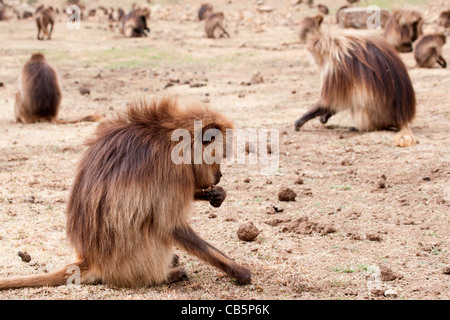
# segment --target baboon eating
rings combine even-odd
[[[206,34],[208,38],[221,38],[225,36],[230,37],[230,36],[223,26],[224,15],[221,11],[217,13],[213,13],[211,14],[206,18],[205,27]]]
[[[417,40],[423,33],[422,29],[424,21],[420,13],[415,11],[400,10],[402,11],[394,11],[386,23],[385,29],[383,35],[386,41],[395,47],[400,52],[409,52],[413,51],[413,42]]]
[[[146,31],[151,32],[147,25],[147,20],[150,14],[148,10],[142,9],[132,9],[123,19],[121,29],[121,33],[127,37],[147,37]]]
[[[29,61],[25,64],[19,80],[20,88],[16,94],[15,107],[15,116],[16,122],[31,123],[35,123],[41,121],[48,121],[53,123],[62,124],[76,123],[83,121],[100,121],[103,117],[96,115],[88,116],[78,120],[69,121],[65,121],[57,119],[59,109],[62,97],[61,90],[56,72],[53,68],[46,60],[42,53],[36,53],[31,56]]]
[[[202,4],[198,12],[198,18],[200,21],[205,20],[211,13],[212,15],[213,10],[213,6],[211,4],[207,3],[208,4]]]
[[[324,33],[320,38],[312,40],[308,48],[321,70],[322,87],[319,101],[299,119],[294,123],[297,131],[308,121],[319,116],[322,123],[326,123],[331,116],[342,110],[350,110],[358,131],[369,131],[394,128],[400,130],[394,140],[398,146],[409,146],[417,143],[408,125],[413,119],[415,115],[416,100],[414,90],[406,68],[394,48],[387,43],[380,37],[348,35],[335,36]]]
[[[121,287],[139,288],[176,281],[185,276],[187,272],[181,267],[173,268],[174,246],[181,248],[223,271],[241,284],[248,284],[251,280],[250,270],[238,264],[200,237],[189,224],[193,200],[206,200],[214,207],[220,207],[226,196],[225,190],[217,185],[221,178],[220,162],[206,162],[205,154],[227,153],[226,148],[232,137],[227,135],[233,127],[232,123],[222,115],[203,106],[193,106],[182,109],[174,98],[165,98],[148,103],[144,101],[129,106],[126,112],[115,119],[100,124],[94,137],[87,143],[89,147],[80,160],[68,201],[66,231],[68,240],[77,253],[78,261],[58,271],[39,275],[0,279],[0,289],[34,286],[56,286],[66,284],[70,275],[67,270],[80,269],[80,284],[94,284],[99,283]],[[187,132],[187,148],[178,149],[179,140],[172,138],[178,130]],[[173,154],[177,155],[186,152],[188,163],[175,164]],[[200,161],[193,160],[198,155],[203,156]],[[208,136],[210,129],[217,133]],[[213,143],[220,145],[216,148],[211,148]]]
[[[416,61],[418,67],[427,68],[432,68],[437,62],[442,68],[446,68],[446,60],[442,56],[442,48],[446,42],[446,36],[443,34],[430,34],[422,37],[418,40],[414,48],[414,57]]]
[[[321,36],[320,35],[320,27],[323,21],[323,16],[319,14],[313,17],[306,17],[302,20],[300,24],[299,37],[301,41],[301,42],[305,42],[309,39],[308,38]]]
[[[42,5],[36,9],[35,16],[35,18],[38,30],[37,39],[39,40],[43,40],[45,35],[50,41],[53,30],[55,20],[56,16],[53,8],[51,7],[46,8]],[[50,25],[50,32],[48,29],[48,25]],[[41,32],[43,33],[42,38],[41,36]]]

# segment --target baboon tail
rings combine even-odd
[[[83,272],[80,267],[82,262],[79,262],[69,265],[62,269],[54,272],[36,275],[25,276],[21,276],[8,278],[0,278],[0,290],[14,289],[28,287],[43,287],[47,286],[51,287],[55,286],[59,286],[67,284],[69,277],[71,277],[72,273],[80,269],[79,279],[81,279],[81,273]]]
[[[439,56],[437,60],[437,62],[442,68],[446,68],[446,64],[447,66],[445,59],[441,56]]]
[[[68,121],[56,119],[52,121],[55,123],[58,124],[72,124],[82,122],[97,122],[101,121],[104,117],[99,115],[90,115],[79,119],[73,120],[68,120]]]

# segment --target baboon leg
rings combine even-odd
[[[315,106],[310,109],[299,119],[295,122],[295,130],[298,131],[305,123],[314,118],[320,116],[330,113],[330,109],[326,108],[319,103],[318,102]]]
[[[408,125],[404,125],[396,135],[394,139],[396,145],[400,147],[406,147],[415,145],[417,142],[411,130]]]
[[[320,121],[322,124],[326,124],[328,122],[329,118],[331,118],[335,113],[336,115],[336,111],[332,111],[330,112],[329,112],[325,114],[320,117]]]
[[[440,55],[437,59],[437,63],[443,68],[446,68],[446,60],[441,56]]]
[[[176,282],[181,280],[185,278],[187,278],[187,273],[185,269],[181,267],[176,267],[178,268],[173,268],[170,272],[167,281],[168,284]]]
[[[22,122],[20,111],[23,107],[22,106],[22,100],[20,92],[17,92],[16,94],[15,101],[15,105],[14,110],[16,122],[18,123]]]
[[[194,255],[208,263],[224,271],[228,276],[236,279],[241,284],[248,284],[251,280],[251,272],[246,268],[239,265],[217,249],[198,236],[188,225],[184,227],[179,227],[174,230],[174,238],[178,245],[188,252]]]
[[[54,25],[54,23],[51,23],[51,25],[48,37],[46,38],[50,40],[51,38],[52,33]]]

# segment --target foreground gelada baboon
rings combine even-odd
[[[300,41],[304,43],[305,42],[309,39],[314,37],[318,37],[320,34],[320,27],[323,21],[323,16],[319,14],[313,17],[305,17],[300,23],[299,35]]]
[[[387,43],[380,37],[349,35],[335,35],[325,34],[310,42],[309,49],[321,70],[322,86],[319,101],[299,119],[294,123],[297,131],[308,121],[319,116],[322,123],[326,123],[331,116],[340,111],[350,110],[357,130],[364,131],[395,128],[399,131],[394,140],[399,147],[414,145],[416,141],[409,127],[409,123],[414,119],[416,103],[415,93],[410,78],[404,65],[394,48]]]
[[[66,232],[68,240],[75,250],[79,260],[57,271],[44,274],[0,279],[0,289],[36,286],[56,286],[66,284],[70,275],[67,270],[79,269],[80,283],[85,284],[99,283],[121,287],[137,288],[177,281],[187,274],[182,267],[173,268],[174,246],[181,248],[223,271],[241,284],[248,284],[251,280],[251,271],[238,264],[200,237],[189,224],[194,199],[208,201],[214,207],[220,207],[226,196],[225,190],[218,185],[222,176],[220,162],[206,163],[204,157],[198,162],[190,161],[176,165],[173,159],[173,150],[186,153],[188,160],[196,157],[195,141],[199,141],[200,150],[204,155],[213,143],[219,143],[219,148],[208,151],[211,155],[221,151],[226,157],[230,131],[233,127],[232,123],[222,115],[203,106],[198,105],[182,108],[174,98],[163,98],[149,103],[144,101],[129,106],[126,112],[115,119],[103,122],[98,127],[94,137],[87,142],[88,148],[80,160],[68,200]],[[173,138],[174,132],[181,129],[188,133],[188,148],[176,149],[180,142]],[[206,138],[209,129],[215,130],[221,134]],[[197,131],[194,124],[201,120],[201,125]]]
[[[418,67],[427,68],[431,68],[437,64],[439,64],[442,68],[446,68],[446,61],[442,55],[442,48],[446,42],[446,36],[441,33],[437,34],[431,34],[423,36],[418,40],[414,48],[414,57],[416,61]]]
[[[137,8],[132,10],[123,18],[121,28],[121,33],[127,37],[147,37],[146,31],[151,32],[147,25],[147,20],[149,19],[150,13],[148,9],[143,9]]]
[[[209,15],[213,13],[213,7],[211,4],[207,3],[206,4],[202,4],[198,12],[198,19],[201,21],[206,19]]]
[[[45,35],[50,41],[56,17],[55,10],[51,7],[46,8],[42,5],[36,9],[35,14],[35,18],[38,30],[37,37],[38,40],[43,40]],[[50,24],[50,30],[47,29]],[[41,33],[43,33],[42,37]]]
[[[83,121],[100,121],[103,117],[96,115],[87,116],[77,120],[69,121],[65,121],[57,119],[62,97],[61,90],[57,74],[53,68],[46,60],[42,53],[34,53],[29,60],[24,66],[19,79],[19,92],[16,93],[15,104],[15,118],[16,122],[29,123],[34,123],[42,121],[46,121],[59,124],[64,124],[75,123]]]
[[[398,10],[399,11],[394,11],[386,23],[383,35],[386,41],[395,47],[400,52],[409,52],[413,51],[413,42],[417,40],[423,33],[422,29],[424,21],[420,13],[416,11]]]
[[[205,31],[208,38],[221,38],[225,36],[230,37],[230,36],[223,26],[224,16],[225,15],[221,12],[216,12],[218,13],[213,13],[209,15],[206,19],[205,24]]]

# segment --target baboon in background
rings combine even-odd
[[[0,279],[0,289],[34,286],[55,286],[67,284],[70,266],[79,266],[82,284],[100,283],[112,286],[138,288],[176,281],[187,274],[181,267],[172,269],[174,260],[173,247],[176,246],[222,270],[241,284],[248,284],[251,280],[251,271],[238,264],[198,236],[189,224],[193,200],[209,201],[212,206],[219,207],[227,196],[225,190],[217,185],[221,179],[220,163],[206,164],[204,154],[212,155],[223,150],[223,155],[227,155],[226,146],[232,137],[227,136],[227,130],[233,128],[232,123],[220,114],[200,105],[182,109],[173,98],[165,98],[131,105],[126,112],[115,119],[100,124],[94,137],[88,143],[89,147],[80,160],[68,202],[66,231],[68,240],[77,253],[78,261],[58,271],[39,275]],[[180,142],[173,139],[174,131],[183,130],[191,136],[186,137],[188,146],[179,152],[189,152],[188,159],[194,159],[194,153],[198,152],[195,141],[199,142],[203,157],[200,164],[187,163],[175,164],[172,158],[175,149]],[[219,130],[222,136],[213,134],[214,140],[205,138],[210,130]],[[201,130],[194,128],[194,121],[201,121]],[[217,148],[211,148],[213,142],[221,145]]]
[[[147,20],[150,15],[149,11],[144,9],[132,9],[123,19],[121,29],[121,33],[127,37],[147,37],[146,31],[151,32],[147,25]]]
[[[300,26],[299,37],[301,41],[301,42],[305,42],[310,38],[314,36],[319,36],[320,34],[320,27],[323,21],[323,16],[321,15],[317,15],[313,17],[306,17],[300,22]]]
[[[342,10],[349,8],[349,6],[345,5],[343,6],[342,6],[337,10],[335,18],[337,23],[338,25],[339,23],[339,15]]]
[[[209,15],[206,19],[205,24],[205,28],[206,34],[208,38],[220,38],[225,36],[230,37],[230,36],[223,26],[224,15],[221,11],[217,13],[213,13]]]
[[[414,48],[414,57],[417,63],[417,67],[428,68],[432,68],[437,62],[442,68],[446,68],[446,62],[441,53],[443,47],[446,42],[446,36],[443,34],[430,34],[421,37],[417,42]]]
[[[38,30],[37,39],[39,40],[43,40],[45,35],[46,37],[47,35],[47,39],[51,39],[51,37],[53,29],[56,16],[55,15],[54,9],[51,7],[45,8],[41,4],[36,10],[35,14],[35,18]],[[48,25],[50,25],[50,31],[48,31]],[[41,38],[41,31],[43,32],[43,36]]]
[[[402,11],[394,11],[386,23],[385,29],[383,35],[386,41],[395,47],[400,52],[409,52],[413,51],[413,42],[417,40],[423,33],[422,29],[424,21],[420,13],[415,11],[400,10]]]
[[[317,6],[319,11],[323,14],[326,15],[329,13],[329,10],[327,6],[321,4],[317,4],[319,5]]]
[[[62,96],[57,74],[50,64],[46,61],[44,55],[40,53],[35,53],[25,65],[23,69],[19,80],[20,88],[16,94],[15,107],[15,118],[16,122],[29,123],[35,123],[41,121],[48,121],[53,123],[62,124],[75,123],[83,121],[100,121],[103,117],[95,115],[88,116],[78,120],[68,121],[57,120],[57,118]]]
[[[450,10],[445,11],[441,12],[438,18],[438,25],[443,27],[446,29],[450,28]]]
[[[416,99],[414,90],[406,68],[394,48],[387,43],[380,37],[365,37],[350,35],[333,36],[326,33],[319,38],[310,42],[309,49],[321,70],[322,87],[319,101],[299,119],[294,123],[297,131],[308,121],[319,116],[322,123],[326,123],[331,116],[340,111],[350,110],[358,131],[369,131],[394,128],[401,130],[394,139],[398,146],[410,146],[416,143],[414,136],[408,126],[415,116]]]
[[[207,3],[208,4],[202,4],[198,12],[198,19],[201,21],[206,19],[209,15],[213,13],[213,7],[211,4]]]

